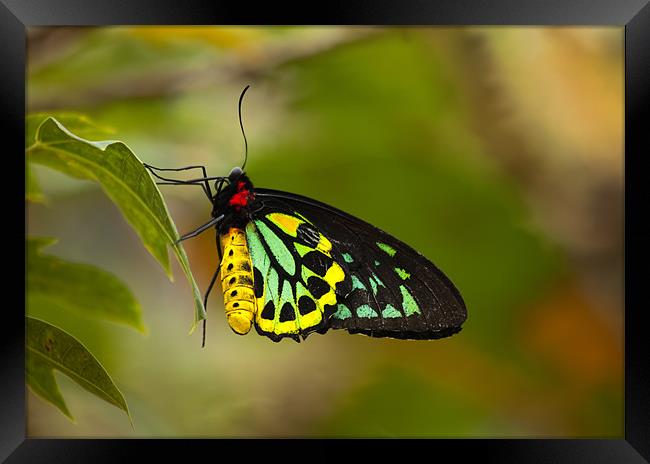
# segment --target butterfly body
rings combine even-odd
[[[276,341],[289,337],[299,342],[313,332],[325,333],[331,328],[378,337],[414,339],[431,339],[445,337],[459,331],[467,313],[462,297],[451,281],[426,258],[405,244],[377,228],[335,208],[306,197],[267,189],[255,189],[247,175],[236,167],[213,198],[212,216],[220,220],[217,226],[218,241],[222,258],[220,268],[225,310],[229,325],[237,334],[245,334],[254,326],[258,333]]]
[[[199,185],[212,203],[212,220],[180,238],[179,242],[195,236],[212,227],[216,227],[218,249],[221,260],[204,296],[204,307],[219,272],[221,279],[227,320],[234,332],[243,335],[255,327],[258,333],[277,342],[286,337],[299,341],[314,332],[323,334],[330,329],[341,329],[370,336],[406,339],[433,339],[446,337],[458,332],[468,315],[465,304],[457,288],[432,262],[409,246],[378,228],[342,211],[313,199],[283,191],[255,188],[243,169],[246,165],[248,145],[241,117],[242,98],[250,86],[246,86],[239,98],[239,120],[245,145],[245,157],[241,168],[235,166],[227,177],[209,177],[204,166],[189,166],[181,168],[158,168],[144,164],[161,185]],[[204,177],[183,180],[162,176],[159,171],[188,171],[200,168]],[[215,180],[213,195],[210,183]]]
[[[219,237],[223,257],[220,264],[220,271],[224,301],[224,307],[229,325],[237,333],[243,335],[250,331],[256,311],[256,301],[254,293],[254,286],[252,266],[245,233],[242,229],[235,227],[230,227],[225,233],[221,233]]]

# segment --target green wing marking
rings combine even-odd
[[[257,220],[255,222],[257,229],[261,234],[264,240],[268,245],[277,263],[290,275],[294,275],[296,264],[293,256],[285,244],[280,238],[280,237],[270,230],[268,226],[263,221]]]
[[[257,308],[255,322],[257,331],[277,342],[286,336],[298,341],[313,331],[326,328],[328,319],[336,308],[336,286],[346,278],[342,268],[331,256],[332,243],[302,216],[281,212],[272,212],[255,219],[247,224],[246,231],[253,267],[257,301]]]

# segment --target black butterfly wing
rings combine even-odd
[[[267,189],[255,189],[256,205],[253,216],[262,216],[272,211],[281,211],[287,214],[301,216],[314,225],[332,244],[331,258],[342,267],[346,278],[335,287],[337,302],[328,323],[318,331],[323,333],[327,328],[346,329],[351,333],[361,333],[375,337],[388,337],[406,339],[432,339],[446,337],[459,331],[467,316],[467,312],[463,299],[454,284],[429,260],[406,244],[376,227],[333,207],[309,198],[290,193]]]

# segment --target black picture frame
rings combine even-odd
[[[648,175],[641,164],[649,152],[644,123],[649,115],[650,73],[650,6],[647,0],[519,0],[393,1],[389,0],[330,2],[313,5],[305,1],[303,9],[269,3],[252,6],[248,3],[198,0],[133,0],[129,1],[85,0],[0,0],[0,52],[2,97],[0,114],[8,156],[3,161],[7,173],[21,172],[25,167],[14,154],[23,149],[25,99],[26,27],[64,25],[202,24],[259,25],[289,24],[420,25],[613,25],[625,28],[625,403],[625,431],[622,439],[506,439],[410,441],[405,457],[422,450],[426,456],[443,456],[451,452],[456,460],[479,455],[482,462],[597,463],[650,463],[650,363],[646,358],[648,347],[643,319],[646,308],[641,303],[644,281],[643,264],[648,262],[648,228],[643,226],[644,202],[648,197],[644,189]],[[0,438],[0,457],[8,462],[115,462],[118,458],[127,459],[136,448],[166,453],[185,446],[185,455],[190,459],[203,449],[218,448],[223,453],[223,442],[197,440],[188,448],[179,440],[85,440],[27,439],[25,415],[25,334],[18,327],[24,327],[24,315],[17,311],[17,305],[7,305],[3,314],[5,330],[0,338],[0,419],[2,431]],[[2,179],[4,206],[14,205],[24,212],[24,193],[8,179]],[[8,221],[13,226],[5,228],[5,243],[21,243],[19,221]],[[392,441],[373,441],[372,448],[376,451],[404,448]],[[24,276],[12,271],[5,281],[10,290]],[[23,177],[9,174],[14,179],[18,185]],[[300,459],[308,459],[303,450]]]

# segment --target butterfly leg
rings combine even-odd
[[[180,182],[182,181],[177,182],[173,182],[169,181],[171,182],[156,182],[157,185],[193,185],[200,186],[206,195],[207,196],[209,196],[209,192],[207,191],[205,186],[203,183],[189,182]]]
[[[177,244],[185,240],[196,236],[214,225],[218,224],[224,217],[223,213],[222,215],[212,219],[207,223],[201,226],[195,230],[180,237],[175,243]]]
[[[193,169],[201,169],[204,177],[208,177],[207,172],[205,167],[201,165],[196,165],[188,166],[180,168],[161,168],[155,167],[146,163],[142,164],[153,173],[157,177],[161,177],[152,171],[159,171],[178,172]],[[166,179],[169,180],[176,180],[174,179]]]
[[[207,307],[208,297],[211,291],[216,280],[216,278],[220,270],[220,266],[218,266],[217,269],[213,275],[210,283],[206,292],[204,296],[204,307],[207,313]],[[206,346],[205,345],[206,331],[206,319],[203,320],[203,328],[202,347]],[[222,251],[220,247],[219,241],[217,238],[217,248],[219,255],[219,261],[221,264],[222,256]]]
[[[196,165],[179,168],[160,168],[144,163],[142,164],[157,178],[164,181],[168,181],[170,183],[157,183],[160,185],[200,185],[210,200],[212,200],[212,191],[209,182],[205,180],[199,182],[193,181],[186,181],[168,178],[159,175],[154,171],[173,171],[175,172],[193,169],[201,169],[203,174],[204,179],[208,178],[206,168],[201,165]]]

